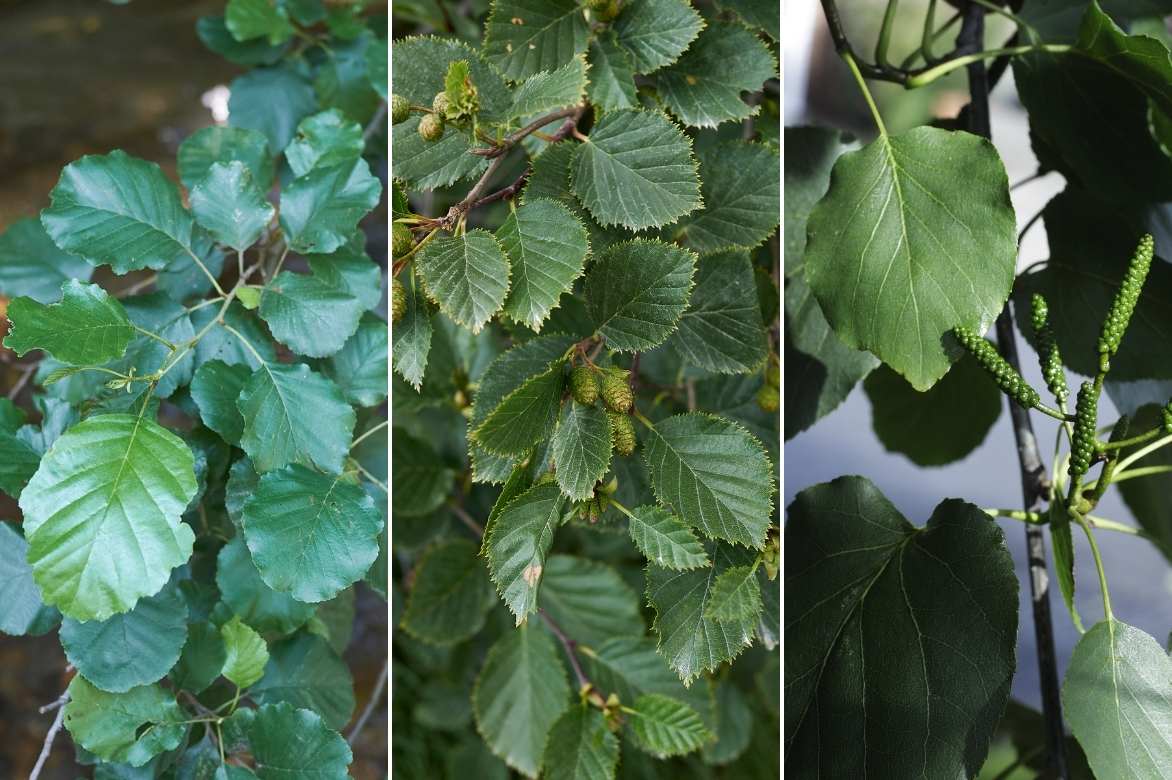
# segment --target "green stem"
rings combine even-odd
[[[1040,45],[1040,36],[1036,28],[1031,25],[1023,19],[1010,11],[988,0],[972,0],[972,2],[987,9],[989,11],[1005,18],[1017,25],[1020,29],[1024,30],[1031,43],[1035,45]]]
[[[940,27],[932,33],[927,23],[924,30],[923,41],[920,49],[911,53],[901,64],[899,69],[906,72],[921,57],[929,64],[936,60],[930,48],[963,18],[961,12],[956,12]],[[935,5],[935,0],[932,0],[932,5]]]
[[[1063,54],[1072,52],[1074,47],[1069,45],[1055,44],[1043,44],[1041,45],[1028,45],[988,50],[955,58],[917,74],[908,77],[906,84],[907,88],[915,88],[924,86],[958,69],[963,68],[975,62],[1007,55],[1011,56],[1035,52],[1046,52],[1056,54]]]
[[[876,46],[875,53],[876,63],[881,67],[891,67],[887,57],[894,24],[898,11],[899,0],[887,0],[887,4]]]
[[[350,446],[350,450],[351,450],[367,438],[382,429],[386,428],[389,424],[389,420],[383,420],[363,433],[359,437],[355,438]]]
[[[612,497],[608,499],[608,503],[613,506],[629,518],[634,519],[633,513],[622,504]]]
[[[170,349],[173,350],[177,349],[177,345],[171,342],[162,336],[151,331],[136,325],[132,325],[133,329],[137,332],[154,340],[166,346]]]
[[[985,508],[981,510],[992,517],[1001,517],[1018,520],[1033,524],[1045,524],[1044,514],[1042,513],[1019,510],[996,508]]]
[[[195,263],[207,277],[212,284],[217,293],[222,296],[227,295],[223,289],[214,275],[210,271],[200,258],[192,251],[185,247],[185,249]]]
[[[1076,512],[1071,512],[1071,515],[1082,528],[1088,539],[1098,574],[1103,602],[1105,617],[1109,621],[1114,619],[1105,571],[1100,551],[1089,524],[1086,518]]]
[[[385,484],[374,476],[360,464],[354,463],[355,468],[369,481],[380,489],[385,493],[389,494],[389,490]]]
[[[1171,443],[1172,443],[1172,435],[1168,435],[1154,441],[1151,443],[1122,459],[1117,466],[1117,471],[1122,472],[1126,470],[1128,466],[1145,456]]]
[[[1055,409],[1044,404],[1039,401],[1032,407],[1036,410],[1053,418],[1063,422],[1069,422],[1069,415],[1057,409]]]
[[[1131,446],[1145,443],[1154,439],[1163,431],[1163,427],[1157,427],[1146,432],[1132,437],[1112,442],[1098,443],[1099,450],[1107,450],[1120,449]]]
[[[632,411],[632,415],[642,424],[649,429],[654,430],[655,427],[653,422],[646,417],[636,408]]]
[[[1158,466],[1140,467],[1131,469],[1127,471],[1117,471],[1112,480],[1113,484],[1135,478],[1172,472],[1172,465],[1162,465]]]
[[[888,133],[877,106],[854,57],[849,51],[842,51],[841,55],[851,71],[864,97],[873,117],[880,135],[886,139]]]
[[[245,336],[236,329],[226,323],[221,323],[222,327],[228,332],[235,336],[251,353],[261,365],[267,365],[267,362]]]
[[[1086,515],[1085,518],[1092,528],[1112,531],[1145,538],[1151,538],[1144,530],[1108,519],[1091,515]]]

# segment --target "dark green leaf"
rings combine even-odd
[[[648,73],[673,62],[684,52],[704,27],[704,21],[687,0],[633,0],[623,4],[622,12],[613,25],[619,43],[632,55],[637,73]]]
[[[24,539],[9,522],[0,521],[0,632],[14,636],[41,635],[53,629],[60,620],[60,614],[56,609],[45,605],[33,578],[32,570],[26,560],[28,546]]]
[[[706,552],[692,530],[677,517],[660,507],[648,505],[634,509],[629,519],[629,530],[632,540],[649,562],[663,568],[683,570],[706,566],[709,562]]]
[[[727,251],[702,257],[698,262],[695,284],[690,296],[688,307],[679,320],[678,328],[668,342],[686,364],[721,373],[745,373],[759,368],[766,358],[767,346],[751,261],[744,251]]]
[[[302,74],[288,64],[275,67],[254,69],[236,79],[230,84],[229,121],[231,126],[259,131],[267,138],[269,151],[276,152],[285,149],[294,136],[295,129],[302,119],[316,111],[317,103],[312,86]]]
[[[527,199],[524,205],[512,208],[505,221],[495,234],[509,262],[511,269],[511,287],[504,305],[504,312],[514,320],[539,333],[550,312],[582,273],[589,247],[586,229],[566,206],[553,200]]]
[[[551,443],[557,481],[564,494],[578,502],[593,497],[595,484],[603,478],[610,466],[612,446],[610,424],[605,410],[597,406],[584,406],[572,400],[564,407]]]
[[[220,435],[230,444],[238,444],[244,428],[244,422],[236,403],[241,391],[252,373],[247,366],[238,364],[230,365],[218,360],[210,360],[195,371],[190,387],[190,395],[199,410],[200,417],[206,426]]]
[[[273,155],[268,146],[268,141],[263,133],[245,128],[215,126],[200,129],[184,140],[178,151],[178,169],[181,181],[190,189],[205,177],[213,164],[241,161],[248,167],[255,182],[263,189],[267,189],[273,178]]]
[[[565,500],[556,484],[543,484],[534,487],[521,494],[505,507],[494,520],[485,536],[484,549],[492,579],[502,599],[516,618],[518,626],[538,608],[538,591],[555,531],[562,521],[562,511]]]
[[[295,177],[300,177],[317,167],[329,167],[351,162],[361,157],[365,144],[362,125],[348,119],[336,108],[306,117],[297,127],[297,138],[283,151]]]
[[[457,643],[477,634],[483,626],[487,612],[494,602],[493,590],[484,562],[479,558],[477,545],[465,539],[450,539],[429,547],[417,564],[405,612],[400,625],[411,635],[432,644],[445,645]]]
[[[509,289],[510,269],[500,242],[486,230],[476,229],[459,236],[447,236],[436,238],[420,250],[414,263],[431,299],[435,300],[443,311],[456,322],[478,333],[501,307]]]
[[[242,536],[238,536],[222,548],[218,556],[216,583],[225,603],[248,624],[263,633],[273,632],[287,634],[302,626],[313,616],[315,606],[295,600],[290,594],[275,591],[263,582],[252,560]]]
[[[350,719],[355,705],[352,679],[347,666],[323,638],[309,634],[300,633],[272,645],[263,677],[251,689],[250,694],[260,705],[284,703],[311,710],[321,716],[326,726],[340,730]]]
[[[189,197],[195,220],[220,242],[241,252],[255,243],[274,215],[275,210],[245,164],[239,161],[227,163],[213,162],[204,177],[191,188]]]
[[[586,278],[584,293],[598,333],[606,338],[608,347],[620,351],[634,351],[650,349],[661,343],[675,330],[689,300],[697,257],[687,250],[655,240],[637,239],[612,246],[596,260]]]
[[[551,729],[545,747],[542,763],[546,768],[545,777],[551,780],[612,780],[619,758],[619,743],[617,737],[608,731],[603,714],[598,710],[584,703],[570,708],[557,720]]]
[[[0,236],[0,294],[10,298],[26,296],[46,305],[59,299],[62,284],[69,280],[88,281],[93,273],[93,267],[83,259],[60,249],[48,235],[40,221],[34,218],[22,218],[9,225]]]
[[[775,75],[777,68],[771,52],[753,32],[737,24],[718,22],[708,25],[696,40],[676,62],[658,73],[657,86],[664,101],[675,116],[686,125],[698,127],[714,127],[726,121],[739,121],[756,114],[759,108],[748,105],[741,99],[742,92],[756,92],[761,90],[765,80]]]
[[[348,777],[347,769],[353,758],[350,748],[340,734],[331,730],[316,713],[305,709],[298,709],[287,703],[260,706],[247,726],[247,738],[256,766],[256,776],[264,780],[333,780]]]
[[[640,611],[640,600],[638,595],[622,578],[614,568],[599,562],[575,556],[553,555],[547,559],[538,600],[540,608],[549,614],[568,635],[577,641],[594,646],[614,636],[643,636],[646,630]]]
[[[780,193],[777,180],[778,156],[772,149],[761,144],[738,142],[721,142],[700,149],[697,154],[700,167],[703,208],[681,220],[677,227],[666,229],[681,237],[683,245],[703,254],[736,247],[752,248],[764,241],[777,228]],[[787,190],[787,211],[792,207]]]
[[[587,23],[576,0],[494,0],[491,13],[485,24],[484,54],[509,80],[518,81],[542,71],[553,70],[570,61],[574,55],[586,49],[588,38]]]
[[[280,222],[292,249],[304,253],[331,253],[345,245],[353,234],[359,220],[378,204],[381,193],[381,184],[371,173],[366,161],[360,159],[325,168],[315,168],[292,182],[282,191],[280,203]]]

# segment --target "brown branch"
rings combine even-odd
[[[457,503],[453,502],[449,504],[451,510],[463,524],[471,530],[477,537],[483,537],[484,529],[462,506]]]
[[[579,688],[593,685],[583,671],[575,651],[577,642],[567,636],[561,628],[545,609],[539,607],[538,611],[550,630],[561,643],[575,675]]]
[[[41,751],[35,764],[29,776],[28,780],[37,780],[47,761],[52,750],[54,742],[63,725],[64,713],[64,706],[58,706],[56,715],[51,726],[45,737]]]
[[[388,680],[388,666],[385,660],[383,666],[375,686],[367,703],[357,721],[347,737],[347,742],[352,745],[372,715],[376,706],[381,699]]]

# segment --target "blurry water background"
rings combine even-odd
[[[45,205],[63,166],[85,154],[108,152],[115,147],[160,164],[175,181],[175,155],[181,141],[194,130],[226,118],[229,82],[243,70],[207,50],[194,33],[198,17],[223,13],[224,0],[138,0],[125,5],[97,0],[0,0],[0,231],[21,217],[35,216]],[[37,708],[58,698],[67,683],[66,662],[55,632],[38,638],[0,636],[0,779],[28,777],[54,714],[38,715]],[[365,705],[386,658],[387,605],[367,589],[359,587],[353,639],[345,657],[354,675],[358,712]],[[386,777],[386,703],[377,709],[356,743],[352,775],[363,780]],[[68,732],[61,731],[41,778],[67,780],[91,776],[92,768],[77,766]],[[369,220],[370,254],[381,263],[385,260],[385,215],[380,210]],[[0,348],[0,393],[6,393],[19,374],[14,354]],[[0,495],[0,521],[19,518],[16,503]],[[112,280],[99,272],[103,285]],[[0,314],[8,303],[0,297]],[[0,317],[0,336],[7,323]]]
[[[901,454],[887,452],[872,430],[870,404],[860,383],[839,408],[784,445],[783,503],[787,505],[801,489],[847,474],[863,475],[876,484],[913,524],[923,525],[941,499],[955,496],[982,507],[1021,508],[1022,493],[1016,446],[1006,407],[982,444],[962,460],[943,467],[921,469]],[[787,0],[783,22],[786,125],[820,125],[852,131],[865,140],[876,132],[865,104],[845,65],[836,57],[817,0]],[[1116,616],[1164,642],[1172,628],[1172,568],[1152,544],[1132,536],[1105,532],[1098,534]],[[953,117],[968,99],[965,77],[958,73],[925,89],[910,92],[895,84],[871,84],[888,128],[893,134],[938,117]],[[1004,161],[1011,184],[1035,174],[1037,163],[1029,144],[1027,116],[1018,99],[1010,70],[991,93],[993,140]],[[1018,636],[1018,669],[1012,691],[1013,697],[1039,710],[1041,706],[1023,524],[1001,519],[1020,582],[1020,624]],[[1086,628],[1102,618],[1102,606],[1090,550],[1083,534],[1074,534],[1078,579],[1076,602]],[[869,51],[886,4],[877,0],[852,0],[840,4],[848,30],[860,51]],[[1062,176],[1051,174],[1012,191],[1019,231],[1064,186]],[[1063,674],[1079,636],[1063,604],[1054,579],[1051,559],[1051,606],[1059,668]],[[1019,270],[1048,255],[1044,226],[1040,222],[1028,233],[1019,256]],[[1049,466],[1058,421],[1036,413],[1032,418],[1043,458]],[[1109,491],[1094,514],[1124,522],[1135,523],[1115,489]],[[1036,387],[1044,388],[1036,354],[1018,334],[1025,377]],[[900,17],[909,19],[904,31],[918,38],[925,2],[900,3]],[[1011,30],[990,18],[989,47],[1007,38]],[[1105,393],[1100,419],[1109,422],[1115,418]],[[1082,378],[1069,375],[1070,387],[1076,387]],[[941,40],[936,49],[944,51],[949,42]]]

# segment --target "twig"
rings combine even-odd
[[[20,376],[7,393],[8,400],[14,400],[29,381],[36,370],[38,363],[32,363],[23,368]]]
[[[121,298],[131,296],[156,283],[158,279],[157,273],[151,273],[133,284],[122,290],[118,293],[117,297]]]
[[[379,127],[387,112],[387,100],[382,100],[375,114],[365,128],[363,134],[363,142],[367,141],[372,137]]]
[[[68,692],[63,692],[57,699],[50,703],[40,707],[38,710],[39,714],[46,714],[49,712],[62,707],[69,701],[70,697]]]
[[[37,780],[46,763],[51,752],[55,740],[63,725],[64,713],[64,706],[59,706],[56,715],[50,728],[46,735],[41,751],[35,764],[29,776],[28,780]]]
[[[388,680],[388,666],[385,660],[380,674],[370,697],[360,716],[347,737],[347,742],[352,745],[372,715],[376,706],[381,699]]]
[[[450,507],[452,511],[461,521],[468,528],[478,537],[483,537],[484,529],[463,507],[456,503],[451,503]]]
[[[538,611],[548,627],[562,645],[576,678],[579,688],[591,685],[589,678],[585,675],[575,652],[576,642],[567,636],[545,609],[539,607]]]

